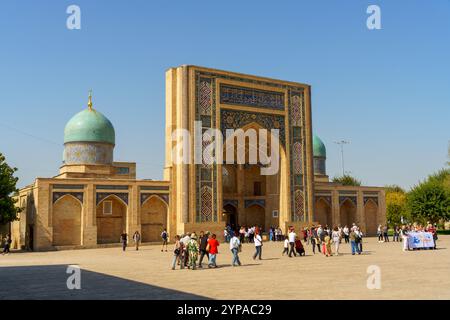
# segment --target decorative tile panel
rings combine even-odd
[[[301,143],[299,142],[295,142],[293,146],[293,152],[292,157],[293,155],[293,168],[294,174],[301,174],[302,172],[302,161],[301,163],[302,157],[302,152]]]
[[[378,196],[367,196],[369,197],[365,197],[363,198],[364,204],[365,206],[366,204],[369,200],[375,201],[374,202],[377,206],[379,205],[378,202]]]
[[[236,208],[238,208],[238,200],[230,199],[224,199],[223,202],[223,207],[225,207],[227,205],[231,205],[235,207]]]
[[[260,125],[264,128],[268,130],[269,134],[271,129],[278,129],[279,131],[280,144],[285,147],[285,121],[283,116],[259,113],[254,113],[250,112],[221,109],[221,130],[224,137],[226,136],[226,129],[232,129],[236,130],[241,128],[250,123],[254,122]]]
[[[212,111],[212,89],[211,84],[208,80],[204,80],[200,82],[199,92],[199,96],[200,114],[202,115],[206,115],[210,116]]]
[[[54,203],[59,199],[66,195],[70,195],[74,197],[80,201],[82,204],[83,202],[83,192],[53,192],[52,199],[52,203]]]
[[[117,197],[122,200],[128,205],[128,193],[117,193],[111,192],[113,193],[106,192],[104,193],[96,193],[96,205],[97,205],[103,200],[109,196],[112,195],[118,196]]]
[[[357,204],[357,197],[355,196],[339,196],[339,202],[340,206],[343,205],[343,204],[346,200],[350,200],[353,205],[356,206]]]
[[[212,221],[212,212],[213,208],[212,203],[212,189],[207,186],[203,186],[201,190],[201,221],[203,222]]]
[[[291,101],[291,118],[292,126],[298,126],[298,127],[302,126],[301,119],[302,121],[302,100],[300,96],[298,95],[293,95]]]
[[[243,87],[234,86],[222,84],[220,87],[220,103],[223,104],[238,105],[273,109],[284,110],[285,106],[284,101],[284,94],[280,92],[269,91]]]
[[[168,194],[150,193],[141,193],[140,197],[140,201],[141,205],[148,199],[152,196],[156,196],[158,197],[168,204],[169,204],[169,196]]]
[[[244,207],[247,208],[248,208],[253,205],[257,205],[263,208],[265,208],[265,200],[263,199],[250,199],[248,200],[244,200]]]
[[[293,221],[304,221],[304,202],[303,191],[301,190],[297,190],[295,191],[294,204],[294,216]]]

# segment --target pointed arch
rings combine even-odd
[[[111,200],[109,199],[113,198],[119,201],[126,207],[128,207],[128,203],[115,194],[110,194],[108,195],[102,199],[97,203],[97,207],[101,205],[105,200]]]
[[[368,199],[364,205],[364,212],[366,228],[366,233],[369,235],[376,235],[378,226],[378,212],[379,208],[378,205],[375,200],[371,199]]]
[[[52,227],[53,233],[52,242],[54,246],[66,246],[81,245],[82,206],[82,202],[74,196],[70,194],[66,194],[56,200],[52,207]]]
[[[121,233],[126,230],[126,222],[128,207],[126,202],[115,194],[110,194],[99,201],[96,207],[97,240],[97,243],[101,244],[110,243],[116,243],[119,241]],[[106,201],[111,201],[111,213],[105,213],[102,205]]]
[[[341,225],[346,226],[344,225],[350,226],[354,223],[358,223],[357,218],[356,209],[357,209],[356,205],[350,198],[346,197],[342,202],[341,200],[340,209],[340,219]]]
[[[149,201],[149,200],[153,198],[157,198],[159,200],[163,202],[163,203],[166,207],[168,210],[169,206],[168,204],[160,195],[156,194],[153,194],[151,195],[142,202],[141,207],[145,205],[145,203]]]
[[[158,194],[153,194],[146,199],[142,204],[140,210],[140,214],[141,236],[142,242],[155,242],[160,240],[160,235],[165,228],[167,231],[169,215],[168,214],[169,207],[167,203]]]
[[[333,226],[331,225],[333,224],[332,217],[331,209],[332,211],[331,205],[325,197],[319,197],[316,199],[315,208],[315,218],[314,220],[323,225]]]
[[[66,193],[62,194],[58,195],[59,196],[55,198],[55,194],[54,197],[53,204],[55,204],[62,199],[66,197],[70,197],[74,199],[79,202],[81,206],[83,206],[83,202],[73,194],[71,193]]]

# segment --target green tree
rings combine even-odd
[[[404,194],[407,192],[404,189],[397,185],[388,185],[384,187],[387,194],[388,193],[392,192],[396,192]]]
[[[388,223],[391,226],[397,225],[401,224],[403,218],[409,219],[406,203],[406,193],[404,189],[397,185],[385,186],[386,198],[386,215]]]
[[[429,176],[427,181],[430,182],[435,182],[435,183],[443,185],[443,187],[449,191],[450,191],[450,168],[446,169],[442,169],[436,173]]]
[[[346,175],[334,177],[332,180],[333,182],[343,184],[341,185],[348,186],[361,186],[361,181],[349,175],[345,174]]]
[[[17,214],[22,210],[14,205],[16,200],[12,198],[13,194],[17,192],[16,183],[17,185],[18,178],[13,176],[17,169],[18,168],[12,168],[6,163],[4,155],[0,153],[0,225],[5,224],[18,219]]]
[[[441,220],[450,220],[450,191],[441,183],[436,179],[435,179],[433,174],[428,180],[417,185],[407,194],[407,204],[410,215],[415,221],[423,223],[429,221],[433,223],[437,223]]]

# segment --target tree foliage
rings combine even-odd
[[[450,169],[444,169],[428,177],[428,179],[420,183],[412,188],[407,197],[407,203],[409,212],[412,218],[416,221],[424,223],[428,221],[435,223],[439,222],[441,220],[450,220],[450,189],[449,185],[450,173]]]
[[[402,223],[402,218],[409,219],[407,208],[407,199],[406,192],[400,187],[395,185],[393,186],[385,186],[386,196],[386,215],[388,223],[391,226],[398,225]]]
[[[345,186],[361,186],[361,181],[347,174],[344,174],[346,175],[334,177],[332,181],[336,183],[339,183]]]
[[[394,192],[404,194],[407,192],[404,189],[397,185],[388,185],[383,188],[385,188],[386,194]]]
[[[18,168],[13,168],[8,165],[4,156],[0,152],[0,224],[5,224],[15,220],[17,220],[17,214],[22,210],[15,206],[16,200],[12,197],[14,193],[18,191],[16,186],[18,178],[13,176],[17,169]]]

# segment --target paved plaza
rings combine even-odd
[[[243,267],[232,267],[228,244],[221,244],[217,269],[183,270],[171,271],[172,245],[169,252],[161,252],[158,245],[143,246],[138,252],[131,247],[124,253],[118,248],[94,249],[47,252],[18,252],[5,256],[0,256],[0,300],[7,299],[450,299],[450,236],[441,236],[438,243],[439,250],[402,252],[400,243],[378,243],[374,237],[365,239],[364,247],[365,253],[360,256],[351,256],[349,245],[343,244],[340,257],[327,257],[318,254],[314,256],[308,245],[306,257],[289,258],[281,256],[282,243],[265,243],[263,249],[263,261],[254,261],[252,257],[254,246],[246,243],[240,256]],[[67,290],[66,282],[70,274],[65,273],[68,265],[78,265],[81,269],[81,290]],[[381,268],[381,289],[368,290],[367,285],[367,268],[373,264]]]

